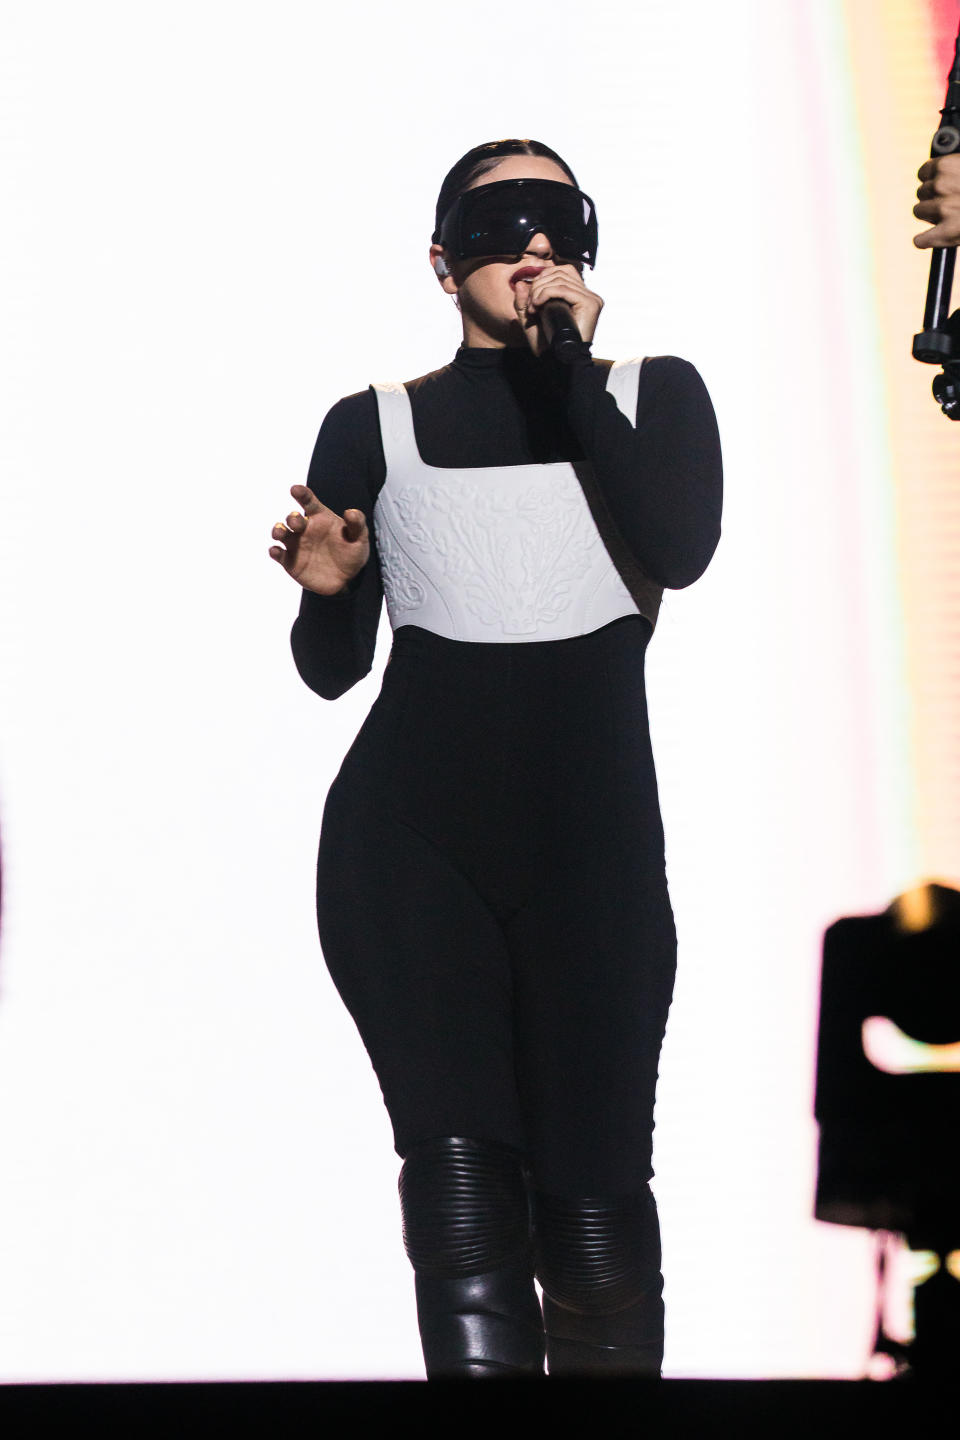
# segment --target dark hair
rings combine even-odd
[[[476,179],[495,168],[504,157],[512,155],[529,155],[545,157],[555,162],[569,177],[573,185],[577,187],[577,180],[569,166],[554,150],[539,141],[527,139],[508,139],[490,142],[474,147],[456,162],[443,181],[437,202],[433,243],[439,243],[442,220],[459,195],[469,188]]]

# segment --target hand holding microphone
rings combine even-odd
[[[561,363],[573,363],[582,349],[584,341],[573,317],[572,309],[567,302],[557,299],[547,299],[538,312],[539,324],[543,333],[546,346]]]
[[[527,340],[535,354],[539,355],[551,347],[559,360],[576,359],[581,341],[589,344],[592,340],[604,302],[600,296],[587,289],[580,274],[574,265],[551,265],[541,269],[539,274],[529,279],[520,279],[514,284],[515,308]]]

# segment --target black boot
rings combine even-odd
[[[407,1155],[399,1177],[404,1243],[415,1272],[418,1319],[428,1379],[443,1377],[494,1377],[543,1376],[545,1346],[542,1317],[534,1285],[534,1262],[523,1158],[504,1145],[458,1137],[442,1137],[417,1145]]]
[[[661,1376],[664,1329],[660,1236],[655,1201],[648,1187],[637,1195],[610,1200],[574,1199],[537,1194],[536,1199],[537,1273],[542,1285],[548,1371],[551,1376]]]
[[[624,1311],[601,1315],[564,1309],[544,1295],[543,1308],[548,1369],[551,1376],[609,1376],[660,1377],[663,1355],[663,1305],[659,1293],[652,1292]]]

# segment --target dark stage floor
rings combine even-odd
[[[682,1436],[802,1433],[807,1426],[869,1427],[868,1434],[912,1434],[918,1421],[931,1422],[947,1405],[955,1426],[960,1390],[911,1380],[887,1382],[794,1380],[747,1381],[673,1380],[612,1380],[596,1382],[556,1380],[545,1384],[512,1381],[396,1382],[291,1382],[10,1385],[0,1388],[0,1417],[8,1434],[12,1423],[70,1426],[85,1421],[132,1436],[157,1426],[256,1426],[269,1435],[324,1434],[323,1425],[373,1424],[389,1432],[406,1424],[452,1435],[484,1423],[545,1422],[564,1434],[583,1425],[588,1435]]]

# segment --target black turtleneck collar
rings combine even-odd
[[[471,347],[461,343],[455,354],[453,363],[461,368],[478,369],[529,370],[539,365],[540,360],[527,345],[498,347]]]
[[[455,370],[469,377],[493,376],[502,377],[513,387],[524,390],[543,390],[553,394],[564,394],[568,386],[572,367],[561,363],[550,353],[538,357],[528,346],[474,347],[461,344],[454,357],[452,364]],[[575,366],[592,367],[592,358],[587,344]]]
[[[561,364],[552,355],[538,356],[528,347],[478,347],[461,344],[449,364],[407,384],[419,452],[425,464],[441,468],[482,468],[583,459],[583,451],[567,419],[572,374],[583,366],[594,369],[588,346],[584,346],[585,359],[572,366]]]

